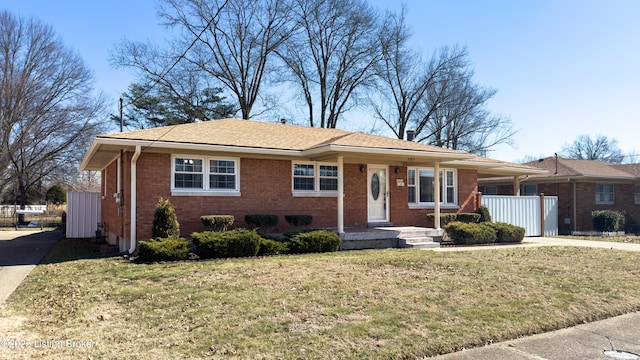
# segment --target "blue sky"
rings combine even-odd
[[[580,135],[603,135],[617,140],[622,151],[640,153],[640,16],[640,1],[632,0],[554,0],[438,0],[407,0],[408,22],[413,31],[412,44],[427,56],[437,47],[457,44],[466,46],[475,71],[475,82],[499,91],[489,104],[490,111],[510,117],[518,132],[514,138],[515,147],[499,146],[488,157],[512,161],[528,156],[551,156]],[[3,0],[0,7],[20,16],[37,18],[51,25],[67,46],[75,49],[94,72],[96,89],[103,92],[113,100],[113,113],[117,111],[117,98],[135,78],[127,69],[112,69],[108,62],[108,54],[121,39],[160,41],[168,35],[158,23],[155,0],[121,0],[99,1],[75,0],[56,1],[46,0]],[[369,0],[374,6],[400,9],[400,1]]]

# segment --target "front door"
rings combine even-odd
[[[388,200],[387,175],[388,169],[386,166],[368,165],[368,222],[388,222]]]

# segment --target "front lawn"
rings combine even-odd
[[[558,238],[571,239],[581,240],[602,241],[615,242],[640,244],[640,236],[629,235],[617,236],[577,236],[564,235],[560,236],[554,236]]]
[[[155,264],[137,264],[115,258],[57,262],[38,266],[0,311],[0,338],[19,338],[27,340],[83,341],[91,347],[9,349],[0,347],[0,358],[27,356],[51,359],[84,358],[106,359],[233,358],[244,359],[411,358],[438,354],[574,325],[640,309],[640,271],[636,253],[602,249],[552,247],[496,249],[468,252],[439,252],[408,250],[376,250],[246,259]]]

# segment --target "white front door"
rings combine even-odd
[[[387,166],[368,165],[368,216],[368,222],[388,222],[388,181],[387,176],[388,170]]]

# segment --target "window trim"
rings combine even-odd
[[[458,200],[458,173],[457,169],[451,168],[440,168],[439,170],[442,174],[440,181],[441,192],[440,201],[440,207],[450,209],[455,208],[459,208]],[[409,202],[408,195],[408,191],[407,194],[407,201],[410,208],[431,208],[435,206],[435,202],[420,202],[419,187],[420,186],[419,175],[421,170],[428,170],[432,171],[436,170],[432,167],[409,167],[407,170],[407,191],[411,187],[415,188],[415,196],[416,202]],[[452,202],[444,202],[443,199],[446,195],[448,186],[453,189],[453,198]],[[453,184],[449,186],[446,183],[447,178],[446,174],[450,171],[453,175]],[[409,175],[413,169],[414,173],[413,185],[411,183]]]
[[[538,184],[521,184],[521,195],[524,196],[539,196],[538,188]],[[527,194],[525,190],[526,188],[527,187],[535,187],[535,192],[532,194]]]
[[[291,161],[291,187],[292,195],[296,197],[335,197],[339,194],[337,190],[320,190],[320,178],[333,178],[338,179],[339,175],[334,177],[320,176],[320,166],[336,166],[338,173],[340,170],[337,163],[331,162],[298,161]],[[294,188],[295,184],[295,165],[312,165],[314,173],[314,190],[299,190]]]
[[[615,204],[615,187],[614,183],[595,183],[595,204],[600,205],[611,205]],[[605,194],[603,195],[610,194],[604,188],[604,186],[609,186],[611,187],[611,200],[600,200],[600,198],[599,194]],[[598,192],[598,185],[599,185],[603,186],[603,191]]]
[[[235,157],[217,156],[191,155],[187,154],[171,154],[171,196],[240,196],[240,158]],[[176,172],[175,167],[175,162],[176,158],[185,158],[189,159],[200,160],[203,162],[202,181],[202,188],[176,188],[175,183],[175,176]],[[210,175],[212,175],[210,162],[212,160],[234,161],[235,189],[219,189],[210,187]]]
[[[636,184],[634,187],[634,204],[636,205],[640,205],[640,184]]]

